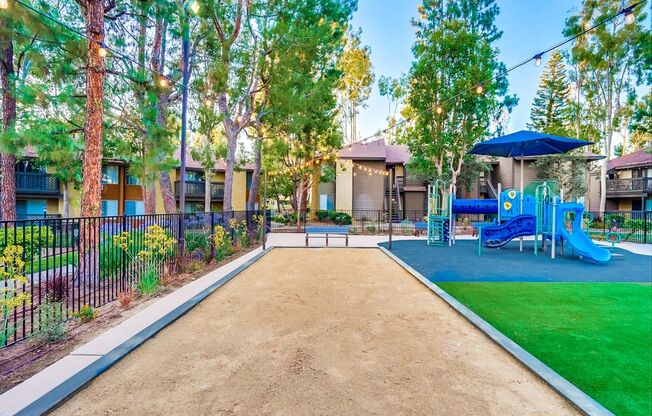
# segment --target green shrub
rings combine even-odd
[[[139,292],[144,295],[150,295],[154,293],[158,290],[159,284],[158,270],[154,266],[150,266],[143,272],[139,281],[136,287]]]
[[[44,342],[48,343],[58,341],[64,339],[67,333],[65,325],[66,315],[66,310],[64,302],[57,301],[53,301],[47,296],[45,300],[38,308],[38,318],[40,323],[40,327],[37,336]]]
[[[210,255],[209,237],[205,233],[201,232],[190,232],[185,234],[185,246],[186,252],[192,255],[198,251],[202,253],[205,259],[209,259]]]
[[[335,223],[339,225],[351,225],[352,223],[352,216],[346,213],[340,212],[333,214],[332,218]]]
[[[24,257],[26,261],[30,262],[40,254],[40,250],[52,245],[54,234],[51,227],[43,226],[28,226],[24,227],[8,227],[0,232],[0,252],[7,246],[17,245],[24,247]]]
[[[333,211],[323,210],[320,210],[316,211],[316,213],[317,218],[321,221],[323,221],[331,218],[332,212]]]
[[[624,215],[618,214],[609,214],[605,215],[605,222],[606,222],[608,226],[615,226],[619,228],[621,228],[624,226],[626,219]]]
[[[86,323],[91,321],[97,317],[97,312],[94,308],[89,305],[83,305],[80,310],[74,313],[73,316],[76,318],[81,320],[81,322]]]

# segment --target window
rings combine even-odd
[[[46,169],[42,167],[37,165],[32,161],[30,160],[24,160],[16,163],[15,168],[15,173],[46,173]]]
[[[102,200],[101,202],[102,216],[117,216],[118,214],[118,201],[116,200]]]
[[[200,202],[186,202],[185,205],[185,213],[191,213],[204,212],[204,203]]]
[[[125,215],[143,215],[144,213],[144,203],[143,201],[131,200],[126,200],[125,203]]]
[[[186,182],[191,181],[199,181],[203,182],[204,180],[204,175],[203,171],[186,171]]]
[[[102,175],[101,182],[104,184],[119,184],[119,167],[114,165],[102,165]]]
[[[26,200],[16,200],[16,213],[20,216],[24,216],[43,215],[47,208],[47,201],[39,199],[30,199]]]
[[[126,179],[127,185],[140,185],[140,179],[137,177],[129,174],[129,172],[127,172]]]

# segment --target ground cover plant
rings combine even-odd
[[[652,415],[652,288],[651,284],[617,283],[437,283],[444,289],[518,344],[616,414],[639,415]]]

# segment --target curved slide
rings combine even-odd
[[[533,235],[536,233],[536,217],[533,215],[524,214],[512,217],[511,219],[501,224],[486,226],[481,228],[481,235],[483,247],[494,248],[502,247],[513,239],[524,236]]]
[[[582,216],[584,209],[583,205],[575,203],[563,203],[558,205],[557,210],[557,223],[559,227],[559,233],[564,240],[568,242],[576,253],[586,259],[599,263],[608,262],[611,257],[611,252],[607,249],[596,245],[591,239],[582,229]],[[568,210],[575,213],[572,229],[572,232],[567,231],[564,225],[565,214]]]

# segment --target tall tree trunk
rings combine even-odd
[[[212,201],[211,194],[211,184],[212,170],[207,168],[204,172],[204,188],[205,186],[204,193],[205,191],[204,203],[205,207],[204,212],[207,213],[211,213],[211,205]]]
[[[311,220],[317,220],[317,212],[319,208],[319,185],[320,181],[321,171],[319,164],[314,163],[312,171],[311,190]]]
[[[100,215],[101,193],[102,134],[103,130],[103,91],[105,71],[104,60],[99,54],[100,43],[104,41],[104,5],[103,0],[87,0],[85,9],[86,27],[86,33],[89,39],[89,46],[86,73],[86,119],[84,131],[84,150],[82,174],[83,178],[83,187],[81,205],[81,215],[85,217]]]
[[[13,41],[8,40],[0,58],[0,84],[2,88],[3,128],[4,133],[8,133],[15,128],[16,111],[15,76],[13,58]],[[15,166],[16,160],[15,155],[3,153],[0,158],[2,172],[0,205],[1,203],[2,220],[16,220],[16,193]]]
[[[606,106],[606,115],[604,137],[604,149],[606,157],[603,161],[601,168],[601,174],[600,181],[601,185],[600,202],[600,212],[603,213],[606,209],[607,179],[608,163],[611,158],[611,147],[613,134],[612,123],[612,108],[613,110],[612,98],[610,89],[611,85],[608,86],[609,91]]]
[[[225,174],[225,186],[224,193],[223,210],[227,212],[233,211],[232,199],[233,189],[233,183],[235,163],[235,157],[237,142],[237,133],[234,127],[226,127],[227,145],[226,169]]]
[[[260,137],[255,140],[254,146],[254,168],[249,196],[247,206],[247,210],[254,211],[256,203],[258,198],[260,181],[260,177],[262,166],[262,137]]]
[[[145,214],[156,214],[156,192],[155,183],[154,182],[146,184],[144,183],[142,187],[142,193],[143,197],[144,207]]]

